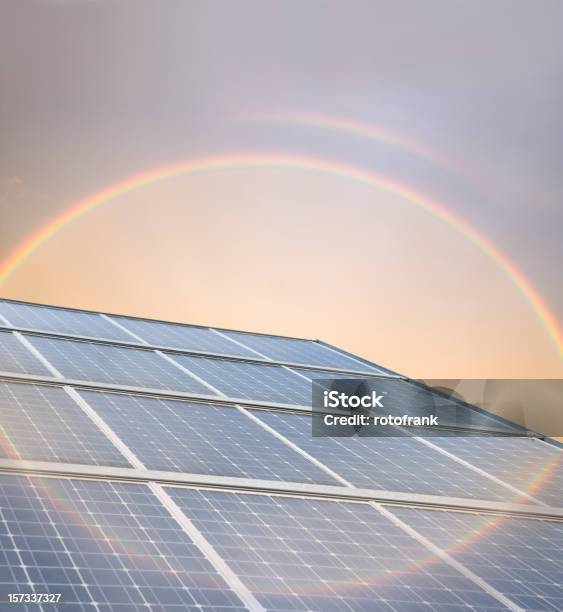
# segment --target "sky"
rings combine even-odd
[[[0,295],[11,298],[200,324],[323,339],[409,376],[431,378],[559,378],[563,373],[562,349],[563,289],[561,280],[563,209],[563,39],[560,35],[563,5],[559,0],[475,2],[457,0],[336,2],[311,0],[260,1],[56,0],[6,0],[0,4],[0,268],[10,272],[0,283]],[[59,229],[11,269],[8,262],[44,227],[103,189],[113,196]],[[134,177],[160,175],[146,184]],[[110,188],[125,181],[129,191]]]

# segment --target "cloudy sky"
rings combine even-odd
[[[561,2],[431,0],[344,2],[306,0],[277,2],[193,0],[4,0],[0,7],[0,267],[23,242],[70,207],[120,181],[175,164],[198,165],[200,171],[179,173],[117,195],[63,228],[26,258],[0,285],[1,296],[240,329],[322,338],[415,377],[559,377],[563,372],[561,348],[563,228],[563,50]]]

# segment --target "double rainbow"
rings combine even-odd
[[[557,321],[535,288],[510,259],[483,235],[465,221],[441,204],[402,184],[372,172],[344,164],[318,158],[259,153],[255,154],[240,154],[199,158],[161,166],[131,176],[94,193],[70,206],[63,212],[39,228],[16,247],[0,265],[0,285],[6,281],[22,264],[64,228],[101,206],[117,200],[120,196],[174,176],[207,173],[220,170],[238,169],[287,168],[334,176],[365,184],[398,196],[438,218],[461,234],[494,262],[508,277],[530,305],[552,340],[559,354],[563,358],[563,337]]]

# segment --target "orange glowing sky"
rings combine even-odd
[[[453,378],[462,368],[466,376],[483,377],[493,370],[499,377],[530,373],[557,375],[558,355],[548,334],[530,305],[494,262],[451,227],[396,195],[337,177],[315,175],[301,169],[221,169],[203,175],[174,177],[122,196],[63,230],[24,263],[5,284],[6,296],[175,320],[325,339],[396,369],[426,377],[437,371]],[[528,338],[524,349],[513,339]]]

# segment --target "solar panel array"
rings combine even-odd
[[[370,372],[382,372],[387,371],[372,364],[368,364],[358,359],[333,350],[321,344],[306,340],[259,335],[230,331],[224,334],[270,359],[298,364],[305,364],[321,366]]]
[[[461,609],[464,604],[502,609],[494,599],[445,563],[436,558],[428,559],[428,551],[368,505],[337,502],[183,489],[174,489],[171,494],[205,536],[254,593],[264,608],[271,610],[337,610],[408,609],[430,610],[445,604]]]
[[[131,336],[106,319],[94,313],[65,310],[30,304],[17,304],[0,301],[0,316],[12,326],[26,329],[35,329],[50,332],[57,332],[72,335],[119,340],[131,340]]]
[[[17,336],[12,333],[6,332],[0,332],[0,371],[11,373],[35,375],[50,375],[49,371],[19,340]]]
[[[205,404],[199,404],[135,396],[82,392],[84,398],[136,455],[148,469],[177,471],[186,473],[207,474],[296,482],[312,482],[322,484],[339,484],[333,478],[309,462],[302,456],[248,418],[236,408]]]
[[[240,362],[183,355],[175,357],[176,361],[212,385],[224,395],[238,399],[290,404],[306,406],[310,402],[311,388],[310,382],[306,378],[302,378],[283,366]]]
[[[0,528],[5,558],[0,568],[13,586],[11,592],[28,591],[26,585],[33,585],[32,592],[62,594],[57,609],[76,610],[137,610],[146,609],[189,610],[244,610],[242,603],[200,550],[173,518],[164,511],[158,498],[144,485],[62,479],[44,479],[21,476],[3,476],[0,481],[0,501],[3,518]]]
[[[209,394],[213,394],[207,387],[164,360],[153,351],[92,343],[32,336],[27,339],[65,378],[70,379],[119,385]]]
[[[432,440],[438,447],[454,453],[459,457],[470,462],[477,467],[486,470],[491,474],[515,487],[532,490],[534,496],[551,506],[563,508],[563,453],[539,440],[532,438],[494,437],[443,437]]]
[[[386,369],[318,342],[177,324],[0,300],[0,465],[0,609],[111,611],[249,610],[360,611],[563,610],[563,452],[554,445],[528,437],[468,436],[454,431],[447,437],[311,437],[311,380],[371,375],[374,388],[399,384],[398,411],[417,408],[416,398],[427,392]],[[456,427],[475,426],[493,431],[506,426],[492,416],[452,402]],[[58,597],[59,602],[32,600],[40,595]],[[22,596],[17,608],[10,605],[10,594]]]
[[[81,408],[63,388],[40,385],[11,383],[0,381],[0,457],[16,459],[128,467],[129,463],[93,422],[86,416]]]
[[[141,340],[150,344],[182,349],[236,356],[249,357],[257,357],[253,351],[234,342],[222,335],[208,328],[183,325],[121,317],[116,317],[112,319],[131,332]]]
[[[322,463],[339,474],[356,487],[457,497],[473,497],[481,499],[508,500],[517,497],[514,493],[488,478],[413,438],[405,437],[311,437],[310,417],[263,411],[258,417]]]
[[[497,517],[493,519],[474,514],[445,512],[431,512],[418,509],[397,509],[392,512],[443,549],[450,550],[455,559],[484,579],[493,587],[508,597],[517,605],[526,610],[563,610],[562,560],[563,524],[540,520],[536,521],[515,518]]]

